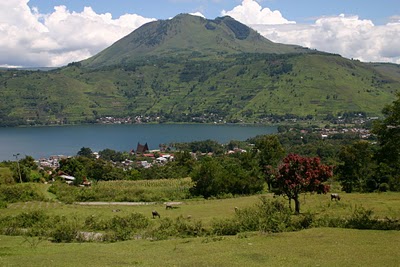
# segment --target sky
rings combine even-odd
[[[223,0],[18,0],[1,0],[0,7],[0,67],[59,67],[74,61],[79,61],[94,55],[146,23],[158,19],[169,19],[181,13],[188,13],[202,16],[208,19],[228,15],[256,30],[265,37],[275,42],[299,45],[327,52],[336,53],[348,58],[358,59],[365,62],[388,62],[400,64],[400,0]]]

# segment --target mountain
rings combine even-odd
[[[221,56],[229,54],[248,53],[274,53],[278,54],[308,52],[309,50],[298,46],[273,43],[252,29],[228,16],[217,18],[214,20],[209,20],[198,16],[194,16],[186,14],[181,14],[170,20],[160,20],[148,23],[137,29],[108,48],[87,60],[82,62],[83,66],[93,68],[132,62],[135,60],[151,56],[169,56],[173,55],[202,56]]]
[[[347,59],[340,56],[295,46],[273,43],[246,26],[229,17],[225,17],[209,20],[194,16],[181,14],[170,20],[149,22],[98,54],[84,61],[72,63],[62,68],[48,71],[10,70],[0,70],[0,125],[7,126],[26,124],[56,124],[93,122],[102,117],[140,117],[144,120],[163,122],[209,122],[218,121],[239,122],[264,122],[272,119],[289,118],[320,120],[342,114],[364,113],[368,116],[380,116],[382,108],[393,101],[400,88],[400,66],[395,64],[368,63]]]

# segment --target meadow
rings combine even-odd
[[[218,238],[209,238],[209,237],[167,240],[153,242],[144,240],[137,240],[112,243],[79,243],[57,244],[46,241],[33,248],[26,243],[22,237],[0,236],[0,266],[7,266],[168,266],[399,266],[400,261],[399,246],[400,231],[355,230],[332,228],[314,228],[297,232],[264,235],[258,234],[250,234],[246,236],[230,236]]]
[[[399,266],[400,260],[400,231],[367,230],[334,228],[317,226],[298,231],[284,231],[279,233],[256,231],[245,231],[232,235],[220,235],[211,233],[194,237],[189,235],[184,238],[178,236],[161,239],[136,238],[132,240],[113,242],[87,242],[55,243],[48,239],[23,235],[16,236],[0,235],[0,266],[19,266],[29,264],[29,266],[208,266],[381,266]],[[155,228],[166,222],[180,221],[176,218],[185,218],[181,226],[201,222],[202,228],[209,229],[215,226],[216,221],[230,220],[236,216],[235,207],[243,211],[260,203],[261,196],[270,201],[285,201],[282,197],[274,198],[272,193],[254,196],[220,199],[193,199],[185,200],[174,208],[166,210],[164,202],[156,202],[151,205],[115,205],[110,202],[105,205],[93,205],[65,204],[53,199],[45,201],[20,202],[8,204],[7,208],[1,210],[0,218],[17,216],[23,213],[40,211],[49,216],[62,216],[67,219],[73,218],[81,223],[91,217],[103,220],[113,220],[139,214]],[[302,198],[302,216],[311,213],[317,218],[332,217],[349,218],[360,207],[373,212],[372,217],[380,220],[400,218],[400,193],[388,192],[387,193],[351,194],[341,194],[341,201],[331,201],[329,195],[307,195]],[[151,219],[151,210],[157,210],[162,218]],[[149,186],[154,188],[156,183]]]

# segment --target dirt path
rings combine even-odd
[[[75,202],[74,204],[82,205],[97,206],[111,205],[130,206],[139,206],[152,205],[159,204],[156,202]]]

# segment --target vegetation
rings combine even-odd
[[[90,188],[80,187],[73,187],[61,182],[54,183],[49,189],[51,193],[55,194],[58,199],[66,203],[93,201],[114,201],[121,202],[125,201],[138,202],[146,201],[150,202],[157,201],[165,201],[180,200],[190,198],[189,190],[193,184],[191,178],[186,178],[182,179],[172,179],[150,180],[126,181],[122,180],[116,181],[100,181],[93,184]]]
[[[159,21],[147,24],[97,55],[85,61],[72,63],[65,67],[50,71],[0,70],[0,126],[95,123],[109,116],[121,119],[124,123],[147,122],[159,123],[168,122],[222,122],[271,123],[286,120],[303,120],[309,122],[316,120],[336,121],[339,115],[346,121],[355,113],[368,117],[381,116],[381,107],[391,102],[399,87],[400,81],[395,65],[369,64],[343,58],[339,56],[270,42],[254,31],[228,17],[212,21],[193,16],[183,15],[167,21]]]
[[[314,192],[321,194],[329,191],[329,186],[324,183],[333,175],[332,166],[328,166],[321,164],[319,158],[306,158],[292,153],[283,159],[283,164],[279,167],[278,174],[275,180],[275,183],[279,194],[283,194],[289,198],[289,206],[292,199],[295,201],[295,210],[296,214],[300,214],[300,202],[299,198],[301,193]]]
[[[328,266],[396,266],[398,262],[398,247],[394,245],[400,236],[398,231],[365,231],[344,229],[322,228],[313,228],[308,230],[270,235],[257,235],[249,234],[238,236],[229,236],[220,238],[210,237],[179,239],[168,240],[157,242],[150,242],[146,240],[136,240],[123,242],[102,244],[94,243],[73,243],[60,245],[44,241],[34,248],[24,241],[24,237],[1,236],[2,244],[2,256],[0,260],[0,265],[7,266],[28,264],[32,266],[86,266],[90,265],[101,266],[129,265],[154,266],[195,266],[201,264],[208,266],[292,266],[296,265],[305,266],[317,265]],[[358,258],[353,255],[363,255]],[[289,244],[292,249],[287,249]]]
[[[304,233],[311,239],[317,238],[319,243],[306,242],[306,248],[319,253],[312,254],[313,262],[321,257],[320,252],[332,243],[339,253],[344,254],[343,246],[352,246],[352,250],[376,254],[367,263],[351,257],[333,260],[331,264],[370,264],[375,262],[385,265],[396,264],[399,258],[386,253],[391,250],[397,256],[393,246],[400,229],[400,199],[397,192],[385,192],[398,189],[398,167],[390,161],[391,154],[382,150],[389,143],[395,145],[398,139],[395,122],[391,119],[397,117],[397,100],[386,110],[391,110],[383,120],[377,121],[375,128],[377,139],[361,139],[353,134],[338,134],[322,139],[317,126],[281,128],[278,135],[258,136],[244,142],[232,141],[225,146],[210,140],[182,144],[160,145],[175,155],[175,160],[147,168],[123,164],[125,156],[134,161],[146,159],[142,156],[109,150],[102,151],[99,158],[95,158],[90,148],[83,147],[76,156],[62,161],[54,176],[55,182],[50,185],[35,182],[46,179],[47,171],[39,171],[31,157],[22,158],[18,163],[4,162],[0,165],[1,184],[0,189],[0,234],[13,254],[3,253],[0,262],[7,264],[17,262],[28,255],[39,261],[47,251],[58,251],[54,243],[64,243],[63,251],[70,249],[79,257],[74,243],[81,243],[79,249],[98,247],[100,241],[110,252],[114,248],[141,245],[148,252],[173,244],[173,251],[189,251],[192,245],[199,249],[206,249],[201,244],[225,246],[238,245],[247,247],[255,241],[265,254],[265,246],[276,245],[273,240],[279,238],[280,250],[288,247],[282,244],[283,239],[291,243],[291,253],[296,250],[293,246]],[[89,177],[92,182],[90,187],[68,185],[57,176],[71,173],[75,175],[77,185]],[[291,265],[311,263],[304,256],[304,245],[301,260],[294,255],[274,253],[272,258],[283,257]],[[332,199],[324,194],[330,189],[340,193],[340,187],[348,193],[342,193],[340,199]],[[235,262],[253,265],[253,256],[250,264],[248,255],[240,254]],[[371,242],[370,246],[353,246],[356,239]],[[260,257],[259,262],[274,264],[283,262]],[[117,206],[113,202],[146,202]],[[294,214],[285,198],[295,202]],[[15,252],[15,239],[24,244]],[[141,262],[149,265],[159,265],[155,260],[148,263],[145,258]],[[87,201],[108,201],[93,206]],[[18,169],[23,177],[23,183],[19,183]],[[222,266],[228,261],[219,255]],[[41,175],[38,180],[31,177],[34,173]],[[338,242],[337,235],[347,237]],[[157,211],[159,217],[152,217],[153,211]],[[293,151],[301,151],[303,155],[296,155]],[[164,175],[167,179],[154,179]],[[367,235],[374,235],[374,239],[368,239]],[[268,191],[265,182],[269,185]]]

